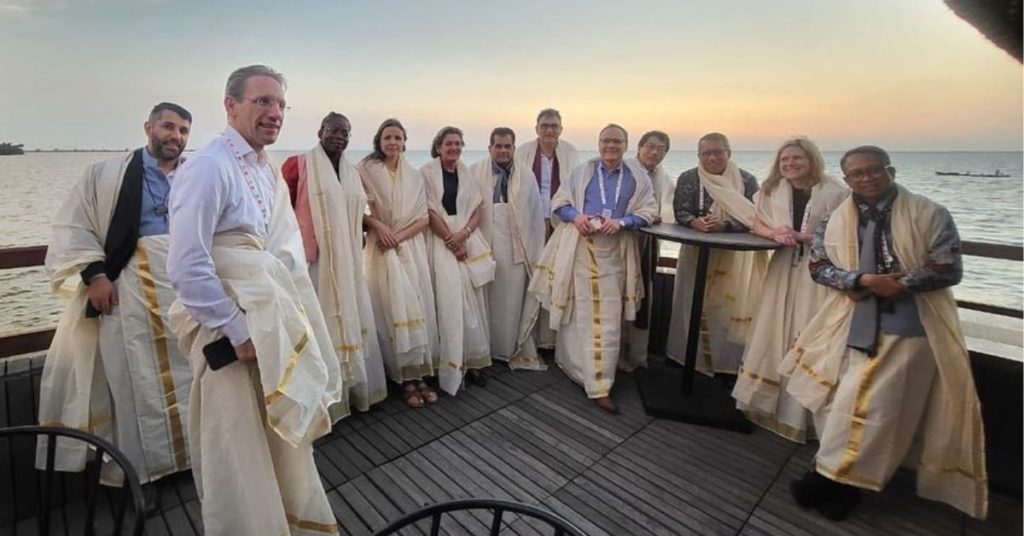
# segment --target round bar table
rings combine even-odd
[[[735,407],[735,403],[725,386],[713,378],[695,374],[695,369],[710,249],[750,251],[778,249],[781,245],[771,240],[748,233],[705,233],[674,223],[663,223],[641,229],[642,233],[660,239],[698,247],[698,255],[692,303],[690,312],[685,360],[681,376],[677,367],[652,365],[638,371],[636,379],[645,411],[651,416],[744,432],[751,431],[750,423]]]

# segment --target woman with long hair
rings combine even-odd
[[[793,441],[802,442],[807,439],[810,413],[785,392],[785,380],[777,370],[784,356],[826,297],[827,288],[813,283],[808,268],[808,251],[816,226],[850,194],[844,183],[825,174],[824,160],[818,147],[806,137],[795,137],[784,142],[776,153],[771,169],[761,186],[753,229],[755,234],[774,240],[783,246],[773,253],[763,283],[760,304],[755,314],[733,394],[738,406],[755,423]]]
[[[386,373],[391,380],[401,384],[403,400],[408,406],[416,408],[437,402],[437,395],[424,379],[435,374],[438,343],[433,288],[431,284],[426,243],[423,231],[428,225],[426,194],[421,174],[404,159],[406,130],[397,119],[388,119],[381,124],[373,139],[373,152],[360,162],[358,169],[368,199],[370,214],[363,217],[367,232],[364,250],[364,271],[372,302]]]

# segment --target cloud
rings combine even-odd
[[[5,17],[11,17],[30,16],[35,14],[59,12],[71,7],[72,3],[68,1],[60,0],[0,0],[0,18]]]
[[[0,18],[9,17],[28,16],[40,14],[58,13],[74,7],[89,6],[100,4],[111,4],[115,3],[130,4],[136,3],[151,6],[162,4],[166,0],[0,0]]]

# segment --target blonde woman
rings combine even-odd
[[[843,182],[825,175],[823,158],[817,146],[807,138],[797,137],[785,141],[776,153],[771,169],[761,186],[753,229],[754,233],[773,240],[784,246],[774,252],[765,276],[760,304],[755,314],[733,394],[739,408],[755,423],[793,441],[804,442],[808,435],[810,413],[785,392],[785,380],[777,370],[784,356],[827,296],[826,288],[813,282],[808,269],[808,250],[816,226],[850,194]]]
[[[363,217],[368,230],[364,252],[364,271],[372,302],[385,369],[390,380],[402,384],[403,401],[409,406],[417,408],[437,402],[437,395],[424,379],[434,374],[436,364],[437,333],[433,291],[430,278],[426,243],[423,232],[428,224],[426,197],[422,177],[404,158],[406,131],[398,119],[388,119],[381,124],[373,139],[373,152],[360,162],[358,169],[369,202],[370,214]]]

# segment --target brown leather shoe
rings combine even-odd
[[[619,415],[619,411],[617,407],[609,396],[602,397],[593,399],[596,405],[601,409],[609,413]]]

